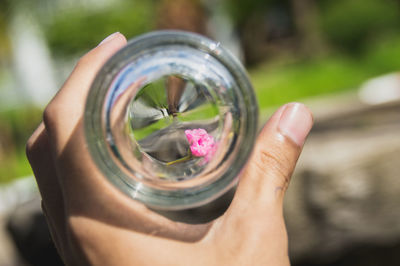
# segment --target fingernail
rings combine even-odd
[[[112,34],[105,38],[104,40],[100,42],[98,46],[99,46],[105,43],[110,41],[116,37],[119,33],[120,32],[116,32]]]
[[[306,138],[312,127],[313,123],[313,118],[311,113],[308,108],[304,105],[299,103],[291,103],[286,106],[280,118],[278,126],[279,131],[284,135],[288,137],[296,143],[297,145],[302,146],[304,143]]]

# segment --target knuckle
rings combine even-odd
[[[271,149],[272,150],[261,150],[256,161],[257,167],[264,172],[268,171],[268,172],[276,177],[278,177],[280,181],[283,188],[287,188],[286,187],[289,182],[289,179],[292,173],[292,168],[290,160],[283,153],[279,153],[279,151]]]
[[[84,55],[81,57],[79,59],[76,64],[74,69],[76,69],[83,65],[85,65],[88,60],[87,57],[86,53],[85,55]]]
[[[78,62],[77,63],[75,68],[80,68],[78,67],[83,66],[90,62],[91,62],[92,58],[90,50],[89,52],[88,52],[79,58]]]
[[[263,168],[267,167],[272,168],[285,173],[287,172],[289,162],[287,158],[282,154],[277,151],[270,149],[272,150],[261,150],[259,153],[259,160],[258,160]]]
[[[52,126],[56,120],[57,109],[55,107],[55,103],[53,102],[46,107],[43,113],[43,123],[44,123],[47,130],[51,129],[52,127]]]
[[[38,142],[40,142],[40,138],[42,129],[40,124],[39,126],[32,134],[28,139],[25,145],[25,152],[29,162],[32,163],[35,157],[38,154],[38,150],[40,145]]]
[[[27,157],[29,161],[31,161],[33,154],[32,156],[34,149],[35,140],[32,135],[28,140],[25,146],[25,152]]]

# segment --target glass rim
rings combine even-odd
[[[237,176],[249,157],[254,144],[257,130],[258,114],[258,107],[252,86],[245,70],[239,61],[228,51],[221,46],[219,42],[215,42],[203,36],[190,32],[166,30],[151,32],[137,37],[129,41],[127,45],[110,58],[103,66],[97,74],[91,86],[86,103],[84,117],[84,129],[89,151],[95,164],[107,179],[124,193],[130,197],[140,201],[151,208],[166,210],[181,210],[201,206],[219,197],[233,187],[237,182]],[[189,189],[179,190],[162,190],[144,186],[138,181],[134,187],[123,179],[128,174],[112,159],[103,134],[102,122],[103,116],[102,110],[107,92],[113,80],[122,68],[129,64],[134,56],[149,49],[157,47],[165,47],[169,45],[180,45],[194,48],[212,56],[222,64],[232,76],[238,90],[236,93],[240,93],[246,108],[243,132],[245,136],[239,144],[238,152],[233,159],[232,166],[227,168],[220,178],[209,184]]]

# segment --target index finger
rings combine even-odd
[[[43,118],[46,128],[55,150],[56,154],[60,154],[65,145],[79,121],[83,116],[86,99],[91,84],[97,73],[105,62],[116,52],[126,44],[126,39],[121,33],[114,33],[105,39],[100,45],[93,49],[81,58],[68,79],[57,94],[52,100],[46,108],[44,112]]]

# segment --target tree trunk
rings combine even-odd
[[[318,8],[316,4],[315,0],[290,0],[294,21],[300,42],[301,48],[305,53],[310,55],[312,54],[317,55],[322,53],[326,50],[326,46],[324,41],[320,30],[318,24]]]

